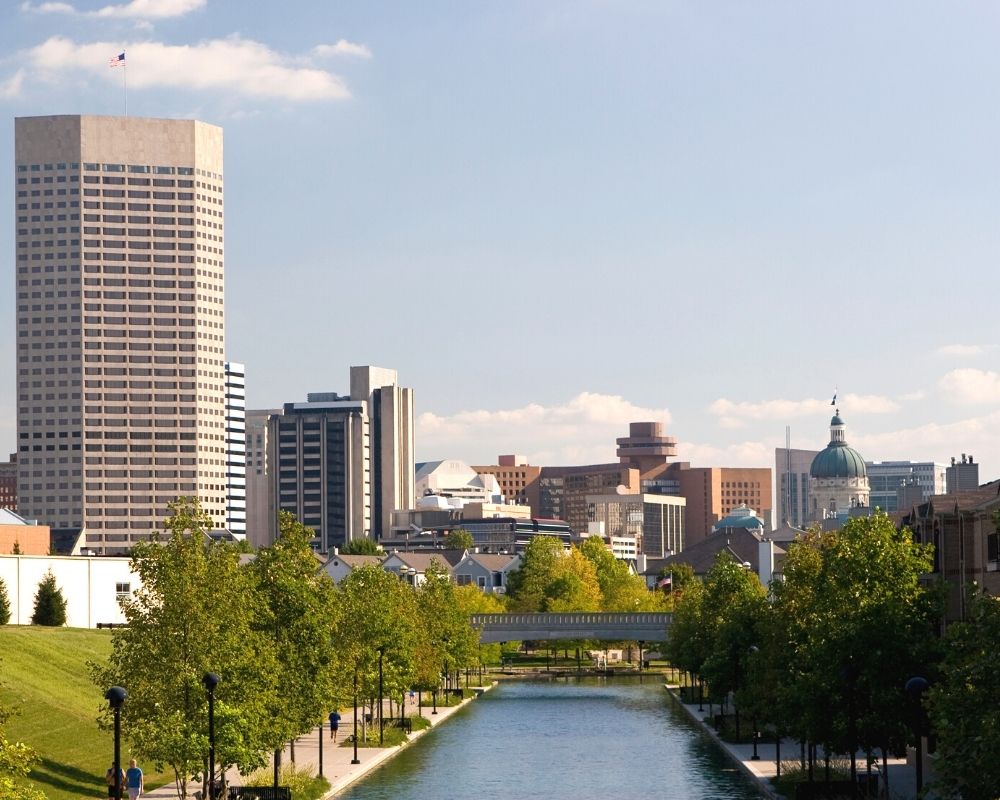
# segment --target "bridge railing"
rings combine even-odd
[[[645,612],[641,613],[516,613],[476,614],[470,615],[471,624],[478,628],[486,626],[569,626],[581,625],[594,626],[645,625],[654,626],[665,626],[670,624],[672,614],[667,613]]]

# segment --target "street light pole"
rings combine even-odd
[[[919,797],[923,784],[923,761],[922,757],[923,745],[923,735],[926,729],[925,718],[926,713],[922,704],[922,697],[929,687],[928,681],[924,677],[916,676],[910,678],[905,685],[905,690],[915,705],[913,721],[913,729],[915,740],[916,757],[915,761],[916,773],[916,790]]]
[[[385,645],[378,647],[379,657],[379,708],[378,712],[379,728],[379,743],[382,747],[384,736],[383,711],[383,660]]]
[[[122,707],[129,694],[123,687],[113,685],[104,695],[113,711],[114,721],[114,782],[115,800],[121,800],[122,796],[120,756],[120,738],[121,734],[120,717]]]
[[[353,722],[353,757],[351,763],[356,765],[360,763],[358,756],[358,686],[357,665],[355,665],[353,685],[353,701],[354,705]]]
[[[207,691],[209,706],[208,720],[209,724],[209,777],[208,786],[209,800],[215,800],[216,795],[215,788],[215,743],[214,720],[214,691],[220,680],[217,674],[209,672],[204,674],[202,681]]]

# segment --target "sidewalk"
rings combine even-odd
[[[430,728],[417,731],[410,735],[406,744],[395,747],[358,747],[359,764],[350,764],[353,757],[353,746],[340,746],[353,732],[353,707],[342,711],[337,744],[331,740],[327,724],[322,727],[323,774],[331,784],[331,789],[325,797],[330,798],[392,757],[404,747],[427,733]],[[307,767],[314,775],[319,773],[320,731],[317,727],[311,733],[296,740],[295,745],[295,765],[299,768]],[[438,707],[436,716],[432,712],[432,706],[424,704],[421,715],[429,720],[433,728],[476,698],[470,698],[455,706]],[[177,800],[176,784],[168,784],[143,794],[144,800]],[[226,774],[232,785],[242,785],[242,779],[237,771],[233,770]],[[417,715],[417,700],[411,705],[408,699],[406,709],[407,716]],[[282,755],[282,765],[291,763],[290,748],[286,747]],[[480,693],[494,688],[495,682],[486,686],[472,688]],[[369,738],[378,736],[377,727],[369,726]],[[189,785],[189,795],[193,796],[195,790],[201,787]],[[269,768],[273,768],[273,759],[269,764]],[[359,736],[361,729],[361,723],[359,718]]]
[[[707,703],[700,712],[697,703],[688,704],[681,702],[677,685],[664,684],[675,704],[686,712],[695,724],[718,743],[736,765],[748,778],[757,783],[762,793],[773,800],[783,800],[783,796],[775,792],[770,779],[775,777],[777,771],[775,759],[776,749],[774,743],[758,744],[759,760],[752,760],[753,744],[734,744],[722,741],[713,727],[704,721],[709,714]],[[891,800],[913,800],[916,796],[914,767],[904,759],[888,759],[889,788]],[[783,771],[788,766],[799,767],[800,745],[797,740],[786,739],[781,742],[781,759]],[[857,759],[859,775],[864,771],[865,753],[857,753]],[[823,769],[821,764],[818,779],[822,779]]]

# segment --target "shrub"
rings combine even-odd
[[[298,800],[318,800],[330,790],[331,784],[323,777],[315,776],[306,768],[298,768],[293,764],[283,764],[279,772],[279,785],[290,787],[293,799]],[[254,772],[244,778],[243,786],[251,786],[269,787],[273,785],[273,769],[265,768]]]
[[[66,624],[66,601],[56,583],[55,577],[50,570],[39,584],[35,599],[34,609],[31,621],[33,625],[58,627]]]
[[[11,615],[11,610],[9,598],[6,585],[2,578],[0,578],[0,625],[5,625],[9,623]]]

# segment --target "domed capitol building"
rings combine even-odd
[[[830,423],[830,441],[826,448],[816,455],[810,467],[809,500],[810,515],[812,520],[821,522],[825,520],[843,522],[851,516],[868,513],[870,489],[864,458],[854,449],[847,444],[845,432],[846,426],[837,409]],[[864,512],[857,511],[864,507]]]

